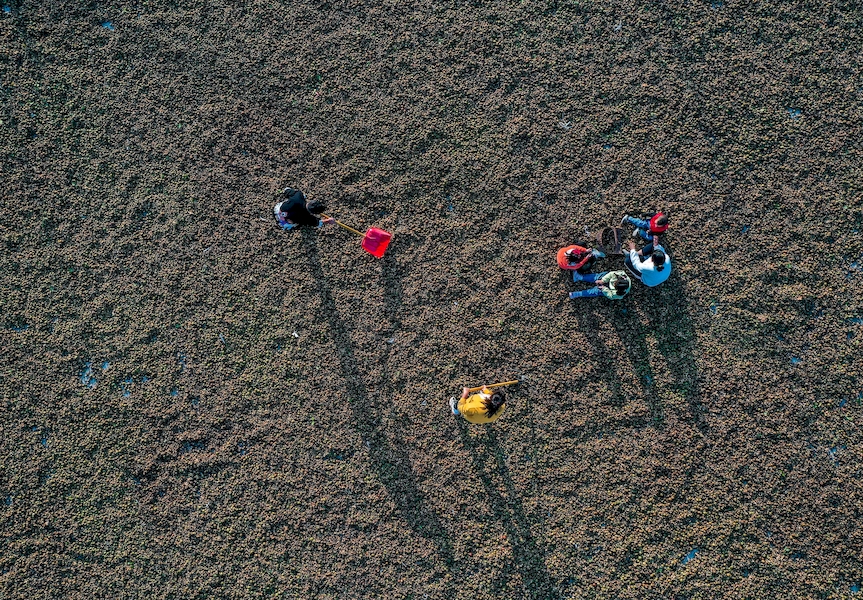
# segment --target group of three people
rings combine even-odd
[[[593,288],[568,293],[571,299],[604,296],[611,300],[621,300],[631,291],[631,278],[635,278],[648,287],[654,287],[667,280],[671,272],[671,261],[665,250],[659,243],[659,235],[665,233],[668,227],[668,217],[660,212],[655,212],[646,219],[641,219],[625,215],[621,221],[621,225],[630,224],[636,227],[632,236],[648,240],[647,245],[637,251],[635,242],[629,241],[629,252],[625,256],[624,265],[629,272],[622,270],[591,273],[590,270],[597,259],[604,258],[605,254],[598,250],[575,245],[562,248],[557,255],[558,265],[563,269],[572,271],[573,281],[596,284]]]

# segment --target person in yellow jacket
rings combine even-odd
[[[471,395],[468,387],[464,387],[460,400],[453,396],[450,400],[450,406],[453,414],[463,416],[467,421],[478,424],[495,422],[504,411],[505,396],[502,391],[494,391],[485,387],[478,393]]]

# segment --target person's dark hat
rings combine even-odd
[[[305,196],[303,192],[294,188],[286,187],[277,194],[277,197],[283,198],[284,200],[299,201],[305,202]]]
[[[322,202],[318,201],[313,201],[308,203],[307,208],[311,214],[318,214],[322,213],[326,210],[326,206]]]

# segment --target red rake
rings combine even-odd
[[[392,234],[377,228],[369,228],[365,234],[336,220],[335,223],[343,228],[364,237],[361,246],[366,251],[377,258],[382,258],[391,240]],[[326,215],[322,215],[326,218]]]

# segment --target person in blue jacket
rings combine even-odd
[[[672,269],[671,258],[667,254],[662,246],[651,243],[637,251],[634,242],[629,241],[629,254],[625,258],[625,265],[632,275],[648,287],[654,287],[666,281],[670,275]]]

